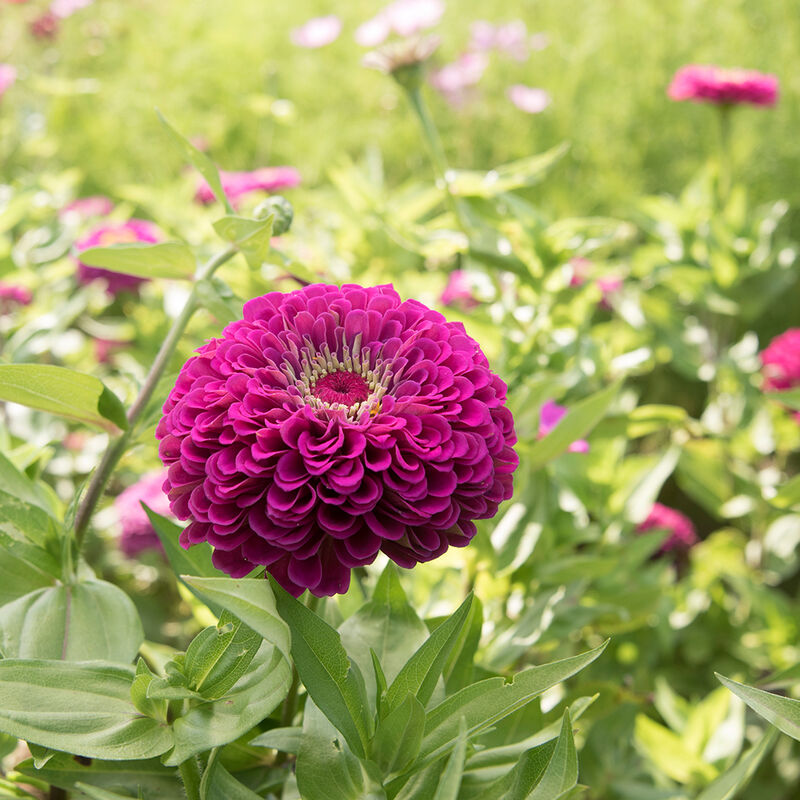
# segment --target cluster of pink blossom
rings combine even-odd
[[[766,348],[761,352],[764,380],[763,388],[767,391],[774,392],[786,391],[800,387],[800,328],[791,328],[774,338]],[[800,411],[794,416],[800,423]]]
[[[230,202],[235,206],[240,199],[249,194],[258,191],[274,192],[299,185],[301,178],[299,173],[294,167],[286,166],[264,167],[250,171],[220,171],[220,177],[223,189]],[[203,178],[198,178],[198,184],[195,197],[199,203],[208,204],[214,202],[214,194],[208,183]]]
[[[705,102],[727,106],[741,104],[748,104],[760,106],[772,106],[776,103],[778,95],[778,80],[776,76],[751,70],[737,69],[727,69],[710,65],[687,65],[677,71],[668,89],[668,94],[671,99],[681,101]]]
[[[358,27],[355,33],[355,42],[364,47],[375,47],[386,41],[392,33],[403,38],[413,36],[438,24],[445,11],[444,0],[396,0],[383,9],[375,16]]]

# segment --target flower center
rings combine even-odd
[[[311,390],[313,395],[328,404],[338,403],[348,407],[368,399],[370,392],[370,388],[365,379],[359,374],[349,371],[335,371],[327,374],[315,382]]]

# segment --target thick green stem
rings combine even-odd
[[[128,427],[119,437],[110,444],[90,481],[86,492],[76,514],[75,523],[75,539],[79,550],[93,512],[103,493],[108,480],[128,446],[133,435],[138,421],[147,406],[158,383],[181,337],[198,305],[198,282],[210,278],[217,269],[237,253],[236,247],[230,247],[207,262],[197,274],[197,280],[181,312],[174,322],[161,346],[138,395],[127,414]]]
[[[196,757],[192,757],[179,765],[179,771],[183,782],[187,800],[200,800],[200,789],[201,777],[200,768]]]
[[[419,86],[404,87],[411,106],[420,125],[433,167],[437,178],[444,188],[447,202],[450,209],[463,232],[468,234],[470,227],[463,209],[458,200],[453,194],[448,178],[449,169],[440,136],[426,105]]]
[[[731,132],[732,108],[723,104],[719,109],[719,161],[718,194],[720,210],[723,210],[728,200],[732,184]]]

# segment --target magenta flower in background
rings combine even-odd
[[[449,275],[447,284],[441,295],[441,303],[446,306],[457,307],[466,310],[476,307],[480,304],[473,294],[472,285],[467,273],[462,270],[454,270]]]
[[[17,77],[17,70],[13,65],[5,63],[0,63],[0,99],[3,95],[15,82]]]
[[[531,87],[520,84],[515,84],[510,87],[507,92],[507,96],[516,107],[527,113],[534,114],[542,112],[550,105],[551,99],[549,93],[543,89]]]
[[[398,36],[407,37],[415,35],[438,24],[445,10],[444,0],[396,0],[375,16],[358,27],[355,33],[355,39],[358,44],[365,47],[374,47],[383,43],[393,32]]]
[[[300,173],[294,168],[289,166],[277,166],[275,167],[265,167],[250,171],[220,171],[220,177],[225,194],[234,206],[239,199],[250,193],[257,191],[275,192],[288,188],[296,187],[301,181]],[[214,194],[207,182],[199,177],[195,198],[204,205],[214,202]]]
[[[597,279],[596,284],[602,293],[602,297],[599,304],[600,307],[606,310],[611,310],[613,306],[612,302],[614,297],[623,287],[623,281],[621,277],[611,275]]]
[[[559,405],[551,400],[547,400],[543,404],[540,410],[540,416],[538,434],[538,438],[543,438],[550,433],[567,413],[567,408]],[[587,441],[583,440],[576,440],[569,445],[568,452],[585,453],[589,451],[589,445]]]
[[[18,306],[28,306],[32,301],[33,297],[31,291],[25,287],[16,284],[0,281],[0,313],[8,313],[14,308]]]
[[[93,228],[86,237],[76,242],[75,247],[78,252],[94,247],[105,247],[117,244],[139,242],[155,243],[161,240],[161,235],[157,227],[151,222],[138,219],[131,219],[123,223],[104,223]],[[107,293],[112,296],[124,291],[134,291],[147,279],[109,270],[89,266],[78,260],[78,281],[83,284],[87,284],[97,279],[104,279],[107,283]]]
[[[778,80],[776,76],[755,71],[740,69],[726,69],[709,65],[687,65],[677,71],[668,89],[668,96],[675,101],[689,100],[695,102],[707,102],[720,105],[732,105],[744,103],[761,106],[772,106],[776,103],[778,95]]]
[[[342,31],[342,21],[337,15],[329,15],[311,19],[302,26],[292,30],[290,36],[292,43],[298,46],[313,49],[325,46],[336,40]]]
[[[100,195],[96,195],[77,199],[65,206],[58,212],[61,219],[74,219],[79,221],[95,217],[101,217],[109,215],[115,206],[109,198]]]
[[[76,12],[93,4],[94,0],[52,0],[50,7],[50,12],[55,16],[62,19],[70,17]]]
[[[47,11],[32,20],[29,24],[29,29],[31,33],[35,38],[43,40],[52,40],[57,36],[60,24],[58,17],[49,11]]]
[[[442,93],[450,103],[457,106],[462,104],[466,97],[466,91],[478,83],[483,75],[488,63],[488,58],[484,53],[468,52],[461,55],[456,61],[446,65],[431,74],[429,80],[432,86]]]
[[[792,328],[775,337],[761,353],[761,360],[763,365],[764,389],[768,391],[783,391],[800,386],[800,328]]]
[[[570,286],[575,287],[582,286],[588,278],[591,271],[592,264],[591,260],[580,256],[575,256],[568,262],[571,269]]]
[[[637,526],[637,532],[642,533],[656,529],[662,529],[670,532],[670,536],[665,541],[658,550],[658,556],[666,553],[675,551],[679,552],[688,550],[699,541],[692,521],[682,513],[677,510],[659,503],[654,503],[653,507],[645,520]]]
[[[166,477],[166,472],[162,470],[142,477],[139,481],[126,489],[115,498],[114,505],[122,529],[119,544],[121,551],[132,559],[145,550],[162,549],[161,542],[141,504],[143,501],[153,511],[164,516],[170,516],[170,503],[162,488]]]
[[[380,551],[405,568],[435,558],[452,546],[466,546],[476,531],[474,520],[492,517],[513,491],[512,475],[517,465],[513,419],[505,404],[506,386],[492,371],[478,344],[457,324],[414,300],[403,301],[391,286],[367,287],[314,284],[289,293],[273,292],[245,303],[243,319],[233,323],[184,364],[157,428],[160,456],[169,469],[166,486],[174,515],[190,522],[179,539],[185,548],[204,540],[212,544],[214,565],[236,578],[262,564],[295,597],[307,589],[319,596],[345,592],[349,585],[351,568],[372,563]]]

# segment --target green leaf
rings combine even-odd
[[[443,672],[447,693],[452,694],[471,684],[473,680],[474,666],[474,659],[480,640],[483,623],[483,607],[480,598],[473,596],[468,617],[459,633],[447,659]]]
[[[541,778],[533,790],[526,795],[525,800],[555,800],[577,785],[578,775],[578,761],[573,736],[569,709],[565,709],[562,721],[561,731],[552,756]]]
[[[769,502],[774,506],[782,509],[794,507],[800,505],[800,474],[790,479],[780,487],[776,494]]]
[[[226,609],[276,647],[289,662],[290,658],[290,639],[289,628],[278,613],[275,596],[266,579],[234,579],[226,577],[201,577],[182,575],[185,582],[197,592],[201,598],[206,598]]]
[[[526,460],[526,466],[531,471],[535,471],[566,451],[570,444],[583,437],[600,421],[616,398],[623,380],[617,380],[606,388],[582,400],[571,407],[551,432],[533,445]]]
[[[286,696],[292,681],[291,667],[282,653],[270,644],[263,642],[249,669],[237,682],[227,694],[214,701],[197,704],[173,723],[175,748],[163,762],[169,766],[176,766],[192,756],[235,740],[266,718]]]
[[[385,709],[387,714],[397,708],[409,693],[416,697],[424,708],[430,699],[452,649],[462,632],[472,606],[473,597],[471,593],[453,614],[436,628],[430,636],[405,664],[387,691]]]
[[[531,791],[535,790],[542,778],[552,758],[556,748],[556,740],[554,739],[536,747],[526,750],[520,757],[516,765],[504,776],[492,782],[485,791],[476,796],[474,800],[527,800]]]
[[[323,713],[342,734],[353,752],[364,758],[371,728],[364,679],[359,669],[348,657],[337,632],[272,580],[279,613],[288,622],[292,635],[291,653],[301,679],[309,694]]]
[[[463,774],[467,740],[467,727],[465,719],[461,717],[459,724],[459,735],[450,757],[438,784],[433,800],[457,800]]]
[[[225,610],[219,620],[217,626],[210,626],[195,637],[186,652],[184,666],[184,672],[188,680],[189,687],[208,699],[217,699],[225,694],[247,670],[262,642],[263,637]]]
[[[719,681],[748,705],[753,710],[780,730],[800,742],[800,701],[780,696],[736,682],[719,674],[715,673]]]
[[[75,663],[39,660],[0,659],[0,731],[39,745],[91,758],[114,760],[134,760],[152,758],[168,750],[173,743],[169,729],[150,718],[141,716],[130,700],[130,689],[134,675],[132,668],[95,662]]]
[[[0,486],[4,493],[21,501],[26,505],[36,507],[51,516],[55,516],[56,512],[51,499],[46,492],[43,486],[33,481],[0,452]]]
[[[183,156],[198,170],[208,184],[218,201],[222,201],[228,213],[233,215],[234,211],[223,189],[217,168],[209,156],[196,148],[171,125],[161,113],[157,110],[158,117],[182,152]]]
[[[127,794],[124,795],[119,793],[86,784],[78,783],[75,788],[81,791],[93,800],[134,800],[134,796]]]
[[[163,766],[158,759],[117,761],[93,759],[90,764],[82,763],[68,753],[54,753],[44,766],[37,769],[31,759],[22,763],[15,768],[27,777],[42,780],[66,790],[74,790],[77,783],[111,791],[140,792],[145,800],[162,800],[181,795],[182,789],[176,770]]]
[[[168,705],[166,701],[149,697],[148,691],[153,681],[159,678],[152,672],[142,657],[137,661],[135,677],[131,687],[131,700],[136,708],[143,714],[163,722],[167,721]]]
[[[99,580],[89,580],[78,584],[53,586],[34,591],[0,608],[0,650],[5,658],[62,659],[68,661],[103,660],[124,663],[132,661],[144,639],[144,634],[136,607],[127,595],[115,585]]]
[[[231,289],[221,280],[215,276],[208,279],[198,281],[195,286],[200,305],[205,308],[223,325],[242,318],[242,303],[235,296]]]
[[[110,432],[128,428],[124,408],[119,400],[98,378],[58,366],[34,364],[0,364],[0,400],[13,402],[97,427]]]
[[[606,647],[605,643],[599,647],[583,654],[544,665],[532,667],[518,674],[508,681],[500,677],[485,679],[463,689],[447,699],[429,712],[426,716],[425,734],[417,764],[421,767],[447,753],[457,740],[459,720],[462,715],[466,720],[470,737],[494,724],[523,706],[551,687],[565,680],[584,668],[598,657]]]
[[[267,259],[271,246],[274,215],[270,215],[264,219],[253,219],[232,215],[228,215],[215,222],[213,226],[219,236],[232,244],[242,253],[250,267],[254,269],[259,268]]]
[[[272,729],[252,739],[248,742],[249,746],[270,748],[296,755],[299,751],[300,745],[302,738],[302,728],[298,727],[283,727]]]
[[[219,750],[214,750],[209,759],[200,784],[200,800],[261,800],[260,796],[241,783],[228,772],[220,762]]]
[[[371,746],[371,755],[384,774],[399,773],[411,765],[418,753],[421,745],[425,724],[425,711],[419,700],[411,693],[407,693],[403,702],[398,705],[380,722]]]
[[[190,248],[185,244],[178,242],[147,243],[141,242],[115,244],[105,247],[95,247],[80,251],[80,261],[88,265],[126,274],[146,278],[158,278],[191,280],[196,270],[196,261]]]
[[[779,736],[778,729],[770,728],[754,746],[745,754],[729,769],[721,775],[698,796],[695,800],[733,800],[741,790],[745,788],[753,776],[765,755],[769,752]]]
[[[778,392],[770,392],[766,394],[767,397],[791,408],[796,411],[800,411],[800,387]]]
[[[643,714],[636,716],[635,733],[635,743],[647,758],[665,775],[679,783],[686,784],[699,780],[706,782],[716,779],[718,772],[714,767],[706,762],[684,742],[683,738]]]

